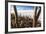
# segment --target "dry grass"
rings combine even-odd
[[[25,27],[33,27],[33,19],[28,17],[27,16],[25,17],[24,15],[22,18],[21,16],[18,16],[18,18],[15,18],[15,15],[14,14],[11,14],[11,28],[25,28]],[[35,21],[36,23],[35,23],[35,27],[41,27],[41,22],[38,19],[37,22]],[[16,20],[15,19],[18,19],[18,21],[16,22]],[[18,24],[17,24],[18,23]]]

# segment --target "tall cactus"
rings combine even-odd
[[[16,21],[17,27],[19,27],[18,18],[18,16],[16,6],[14,6],[14,12],[15,10],[16,19],[15,17]]]
[[[37,22],[41,12],[41,7],[38,8],[37,6],[35,10],[34,18],[33,18],[33,27],[36,27]],[[38,9],[39,9],[39,10]],[[38,11],[37,11],[38,10]],[[37,12],[38,12],[38,13]]]
[[[37,7],[36,7],[34,15],[33,22],[33,27],[35,27],[36,16],[37,12]]]

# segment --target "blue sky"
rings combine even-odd
[[[17,10],[31,10],[35,7],[32,6],[16,6]]]

